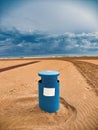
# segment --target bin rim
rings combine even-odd
[[[37,74],[40,76],[57,76],[61,73],[60,72],[52,70],[44,70],[46,71],[41,71]]]

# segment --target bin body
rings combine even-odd
[[[60,90],[59,88],[60,84],[58,79],[57,78],[58,74],[59,76],[59,72],[55,71],[43,71],[38,73],[39,75],[40,77],[41,75],[41,80],[39,82],[39,107],[43,110],[50,113],[55,112],[60,108]]]

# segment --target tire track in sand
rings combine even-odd
[[[98,97],[98,65],[91,63],[83,61],[79,61],[73,60],[72,62],[76,67],[80,73],[84,76],[87,82],[92,88],[96,93]]]
[[[98,80],[97,75],[98,77],[98,66],[87,63],[81,62],[74,60],[68,60],[66,61],[63,59],[66,63],[65,68],[62,70],[64,74],[63,79],[68,87],[68,89],[64,84],[65,90],[63,96],[65,95],[65,97],[67,100],[67,102],[71,104],[76,109],[77,113],[75,117],[76,118],[69,118],[65,124],[64,123],[64,128],[67,130],[97,130],[98,128],[98,104],[97,89],[96,89],[98,86],[96,80]],[[68,91],[69,94],[65,93]],[[91,77],[94,75],[94,78]],[[91,80],[95,79],[94,80],[94,81]],[[67,71],[66,69],[67,67]],[[92,85],[93,83],[93,87]]]
[[[72,122],[69,128],[68,126],[68,130],[75,130],[74,127],[78,130],[97,130],[98,128],[98,96],[97,98],[98,94],[98,65],[95,65],[91,63],[81,61],[77,61],[73,60],[70,62],[73,63],[76,68],[80,73],[85,78],[87,82],[92,88],[93,90],[96,94],[96,95],[90,91],[85,91],[85,97],[81,99],[79,103],[76,107],[77,112],[77,116],[75,120],[73,120],[73,124]]]

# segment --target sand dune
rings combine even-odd
[[[52,130],[50,129],[59,130],[97,130],[98,128],[98,72],[98,68],[97,64],[91,63],[87,61],[89,60],[84,61],[74,60],[73,59],[68,61],[60,59],[46,59],[48,60],[42,59],[33,59],[29,60],[15,60],[7,61],[9,60],[0,61],[0,72],[1,70],[0,77],[0,130]],[[51,114],[43,111],[38,107],[38,80],[41,78],[37,75],[40,70],[55,70],[60,71],[60,76],[59,78],[61,86],[60,87],[61,92],[60,97],[60,109],[58,112],[54,113]],[[93,60],[93,62],[98,62],[98,60]]]

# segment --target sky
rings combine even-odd
[[[15,56],[25,56],[44,55],[54,54],[76,55],[98,55],[98,10],[97,12],[98,4],[98,0],[0,0],[0,57]]]

